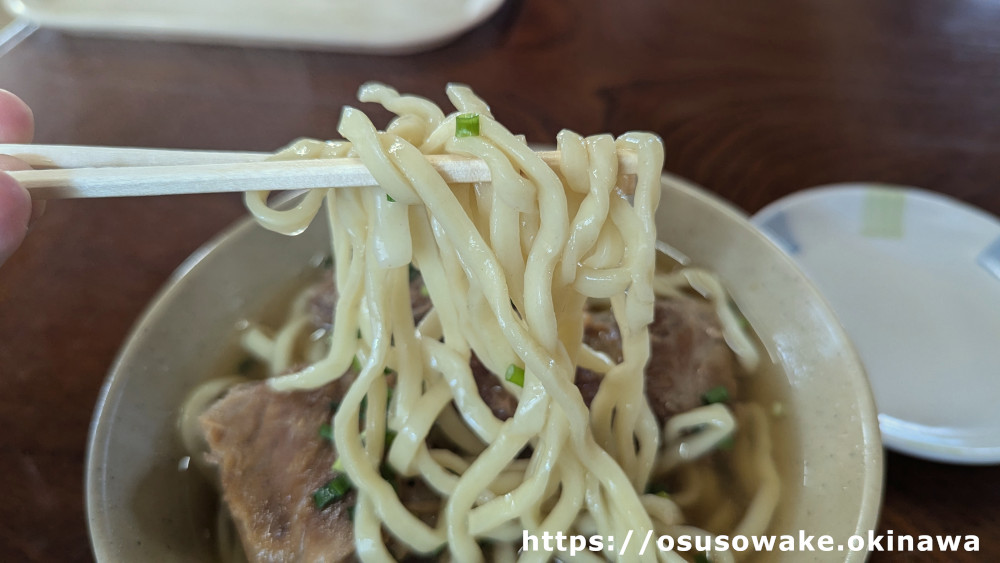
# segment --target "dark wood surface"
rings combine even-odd
[[[652,129],[666,140],[666,169],[701,184],[751,213],[787,193],[823,183],[864,180],[922,186],[1000,214],[1000,4],[975,0],[893,2],[886,0],[831,2],[824,0],[627,2],[512,0],[482,27],[433,52],[402,58],[77,38],[49,31],[37,32],[0,59],[0,86],[21,95],[36,111],[38,142],[137,146],[272,150],[298,136],[334,138],[339,111],[364,80],[380,80],[444,103],[443,87],[448,80],[468,83],[486,98],[504,123],[534,141],[550,141],[562,126],[584,133]],[[0,275],[0,561],[81,561],[91,559],[84,516],[82,482],[87,429],[101,382],[131,325],[174,268],[204,241],[245,213],[239,198],[231,195],[54,202]],[[1000,467],[956,467],[889,454],[881,527],[901,534],[979,534],[979,554],[932,554],[921,560],[1000,561]],[[875,554],[874,561],[919,559]]]

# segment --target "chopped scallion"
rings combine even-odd
[[[313,495],[314,503],[317,509],[321,510],[327,507],[333,502],[342,498],[351,489],[352,485],[346,474],[340,473],[333,478],[325,485],[317,490]]]
[[[461,114],[456,117],[456,131],[455,135],[459,138],[464,137],[479,136],[480,132],[479,114],[471,113]]]
[[[728,391],[724,386],[720,385],[705,392],[702,396],[702,400],[705,405],[725,402],[729,400],[729,395]]]
[[[392,196],[387,194],[387,201],[390,202],[396,202],[396,201]]]
[[[352,362],[351,366],[354,371],[360,373],[362,368],[362,365],[356,355],[352,360]]]
[[[514,364],[510,364],[506,372],[505,377],[506,380],[520,387],[524,387],[524,378],[525,374],[524,369]]]
[[[319,435],[332,443],[334,439],[333,434],[333,430],[331,424],[325,423],[321,425],[319,431]]]
[[[328,489],[340,495],[346,494],[351,489],[352,485],[346,473],[341,473],[334,478],[328,485]]]
[[[429,291],[425,284],[424,285],[420,287],[419,292],[421,296],[425,297],[429,297]]]
[[[704,553],[699,553],[695,555],[694,560],[695,563],[710,563],[710,560],[707,554],[707,553],[702,552]]]
[[[314,504],[318,510],[322,510],[337,499],[329,490],[326,486],[324,486],[316,490],[313,495]]]

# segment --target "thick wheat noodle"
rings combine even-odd
[[[725,293],[710,274],[655,278],[655,211],[660,195],[662,144],[653,135],[632,133],[615,140],[606,135],[587,138],[565,131],[557,137],[563,161],[554,171],[519,138],[494,121],[485,103],[464,86],[449,85],[448,96],[460,112],[478,113],[479,136],[455,138],[456,114],[447,116],[431,102],[372,83],[361,87],[360,100],[378,102],[397,116],[385,131],[378,131],[361,111],[345,107],[339,130],[346,142],[299,141],[275,158],[360,157],[381,187],[312,190],[290,211],[271,210],[264,192],[247,193],[247,205],[263,226],[288,235],[304,231],[325,201],[338,295],[332,326],[318,360],[289,374],[309,318],[304,301],[298,301],[285,325],[273,337],[252,330],[242,339],[256,357],[267,358],[274,390],[315,389],[343,376],[356,358],[361,367],[332,418],[334,442],[343,469],[357,489],[354,529],[357,556],[364,561],[391,561],[382,529],[416,552],[430,553],[445,545],[455,561],[481,561],[480,538],[502,542],[492,553],[497,560],[514,560],[521,531],[583,530],[603,536],[679,532],[685,518],[674,500],[644,493],[658,465],[668,463],[677,443],[662,444],[662,433],[644,394],[643,371],[649,356],[649,324],[653,319],[654,293],[676,292],[684,284],[703,292],[720,313],[729,343],[748,367],[757,361],[753,347],[725,306]],[[756,448],[750,460],[760,488],[739,530],[764,530],[778,495],[764,416],[752,414]],[[524,387],[502,383],[519,402],[513,417],[501,423],[480,396],[468,362],[473,352],[492,373],[503,374],[511,363],[524,369]],[[592,298],[608,298],[620,330],[623,361],[619,364],[582,344],[586,304]],[[420,476],[443,500],[437,525],[429,525],[410,512],[378,470],[383,459],[404,476]],[[432,151],[475,156],[488,162],[493,180],[489,185],[447,185],[423,157]],[[409,303],[409,263],[419,269],[434,307],[416,328]],[[635,150],[640,158],[633,196],[624,195],[615,157],[618,150]],[[573,382],[578,365],[605,375],[589,410]],[[431,448],[426,440],[433,427],[441,427],[463,445],[456,452]],[[621,559],[677,561],[678,555],[651,549],[640,557],[637,546]],[[602,554],[580,553],[573,560],[620,557],[609,549]],[[523,552],[523,561],[544,561],[552,554]],[[397,373],[391,402],[384,369]],[[387,453],[385,435],[390,428],[397,436]],[[517,458],[530,445],[530,461]]]

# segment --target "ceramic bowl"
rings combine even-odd
[[[176,272],[133,329],[109,375],[96,409],[90,436],[86,479],[87,509],[92,544],[97,561],[140,561],[187,562],[215,560],[210,506],[214,494],[185,465],[175,426],[178,408],[188,391],[197,383],[221,369],[237,320],[257,314],[326,251],[326,225],[320,220],[298,237],[289,238],[269,232],[246,220],[217,237],[189,258]],[[865,534],[876,525],[882,490],[883,458],[872,394],[859,358],[827,303],[789,259],[729,204],[680,179],[664,175],[662,200],[657,217],[660,238],[698,263],[717,272],[758,335],[772,363],[759,376],[785,392],[782,438],[778,440],[785,494],[771,529],[774,534],[829,535],[845,546],[851,534]],[[759,560],[863,561],[866,553],[847,551],[769,554]]]

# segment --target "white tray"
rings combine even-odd
[[[2,0],[5,8],[13,14],[43,26],[83,34],[142,37],[170,40],[261,45],[387,54],[406,54],[438,47],[484,21],[502,5],[503,0],[215,0],[208,2],[197,0]]]

